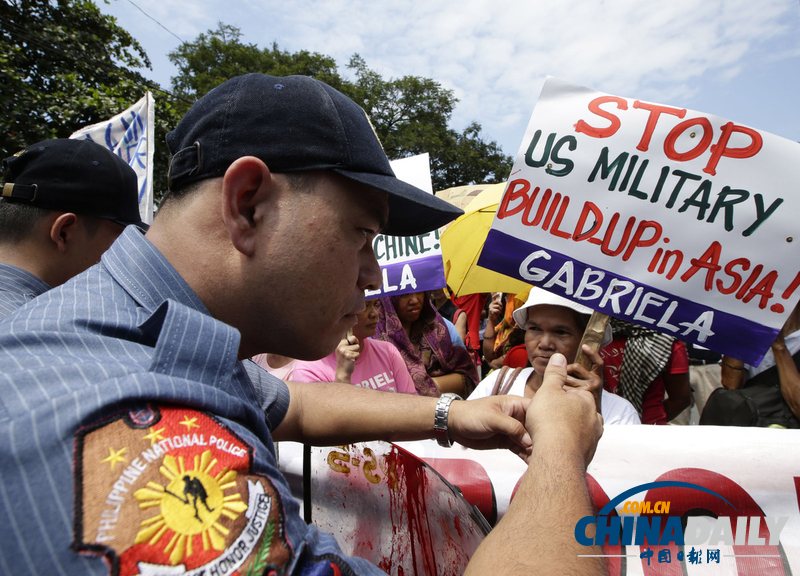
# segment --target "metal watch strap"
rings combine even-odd
[[[439,445],[445,447],[451,447],[453,442],[448,433],[448,420],[450,405],[455,400],[464,400],[459,395],[452,393],[445,393],[440,396],[435,409],[434,428],[434,437]]]

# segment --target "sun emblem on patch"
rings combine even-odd
[[[210,414],[185,408],[147,404],[119,412],[98,422],[88,424],[76,434],[76,476],[77,496],[74,549],[83,553],[105,556],[111,576],[224,575],[260,575],[270,568],[280,573],[292,555],[286,536],[281,493],[268,477],[253,473],[253,455],[247,444],[230,429]]]
[[[248,508],[239,493],[235,492],[237,472],[226,467],[218,469],[218,463],[209,449],[200,454],[195,455],[192,468],[187,468],[183,457],[165,456],[159,471],[166,480],[164,485],[151,481],[133,494],[141,509],[160,508],[157,515],[142,521],[135,540],[135,544],[163,545],[171,563],[176,566],[192,555],[196,545],[201,545],[203,550],[224,550],[229,530],[218,522],[221,516],[234,520]]]

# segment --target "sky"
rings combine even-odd
[[[109,0],[110,4],[98,3],[103,12],[111,15],[141,43],[152,62],[152,70],[143,74],[168,88],[176,70],[166,55],[183,41],[191,41],[221,22],[241,28],[243,42],[268,47],[275,41],[283,51],[309,50],[334,57],[346,77],[346,64],[355,52],[386,79],[411,75],[431,78],[452,91],[459,100],[449,125],[459,131],[475,120],[482,125],[484,138],[496,141],[507,155],[516,155],[545,77],[551,75],[607,93],[716,115],[799,142],[800,136],[800,0],[514,0],[409,1],[360,0]]]

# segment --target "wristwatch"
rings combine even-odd
[[[443,447],[451,447],[453,442],[448,433],[448,420],[450,405],[455,400],[463,400],[462,396],[452,393],[445,393],[440,396],[435,409],[434,430],[434,435],[438,444]]]

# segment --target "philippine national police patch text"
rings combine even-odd
[[[106,555],[113,575],[172,576],[215,576],[270,574],[269,567],[280,573],[291,555],[284,533],[283,506],[269,479],[251,474],[252,452],[245,443],[211,416],[201,412],[178,408],[149,406],[143,410],[125,412],[79,432],[76,441],[76,489],[75,547],[78,551]]]

